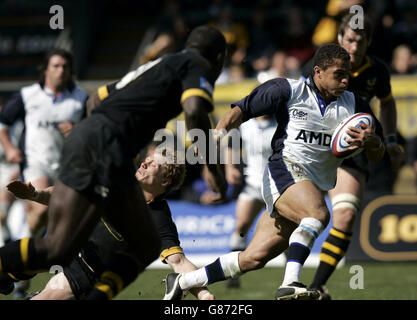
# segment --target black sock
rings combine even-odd
[[[332,228],[329,233],[329,235],[324,243],[323,242],[322,249],[320,255],[320,263],[315,275],[313,282],[310,286],[310,288],[319,288],[326,283],[329,278],[334,271],[338,263],[344,256],[347,250],[351,240],[351,233],[343,232],[334,228]]]
[[[34,272],[39,272],[40,270],[45,268],[44,265],[45,260],[41,256],[37,254],[34,244],[34,239],[30,238],[24,238],[10,243],[1,248],[0,249],[0,271],[5,274],[10,273],[14,274],[16,273],[15,277],[23,276],[29,271],[33,271],[32,273],[30,272],[26,275],[33,275]]]

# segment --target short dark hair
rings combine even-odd
[[[345,33],[345,29],[348,27],[358,34],[363,34],[368,41],[372,40],[373,32],[374,28],[372,23],[368,16],[364,15],[363,18],[363,28],[352,29],[351,25],[350,24],[351,20],[358,14],[353,13],[349,13],[343,17],[339,26],[339,28],[338,35],[342,37],[343,37]]]
[[[68,51],[64,49],[56,48],[49,51],[47,52],[38,68],[40,72],[40,82],[44,84],[45,78],[45,72],[48,67],[51,57],[56,55],[60,56],[66,60],[68,64],[69,71],[71,76],[71,80],[74,75],[74,68],[73,55]],[[72,82],[72,80],[69,81]]]
[[[207,25],[199,26],[192,30],[187,39],[185,47],[188,49],[196,49],[205,57],[211,62],[215,62],[219,53],[225,52],[226,48],[226,42],[224,37],[222,33],[217,29]]]
[[[347,51],[339,45],[334,43],[329,43],[323,45],[318,48],[314,56],[313,61],[313,67],[316,66],[320,67],[323,70],[325,70],[329,67],[335,64],[335,59],[340,59],[346,63],[350,62],[350,57]]]

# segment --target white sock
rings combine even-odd
[[[282,285],[284,286],[294,282],[299,282],[299,280],[304,263],[308,256],[315,240],[322,231],[323,227],[322,223],[318,220],[314,218],[303,218],[298,226],[292,233],[289,240],[289,248],[285,273]]]
[[[185,273],[180,277],[179,282],[180,287],[184,290],[187,290],[194,287],[201,287],[206,286],[215,282],[221,281],[226,279],[239,276],[241,273],[240,268],[238,262],[238,257],[239,251],[235,251],[229,253],[222,256],[217,259],[212,263],[204,267],[194,271]]]
[[[194,287],[202,287],[207,286],[208,280],[207,274],[205,268],[206,267],[203,267],[196,270],[189,272],[183,273],[181,277],[179,279],[179,284],[182,290],[187,290]]]

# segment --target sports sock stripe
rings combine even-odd
[[[300,227],[308,231],[313,235],[316,240],[319,234],[317,232],[310,228],[304,225],[300,225]]]
[[[297,262],[301,264],[305,264],[304,263],[310,253],[310,249],[306,246],[302,244],[297,242],[292,242],[289,248],[287,260],[290,261]]]
[[[114,293],[110,285],[102,283],[98,283],[96,284],[95,284],[94,288],[101,292],[105,294],[110,301],[114,296]]]
[[[323,249],[326,249],[338,255],[343,256],[345,255],[345,253],[341,248],[326,241],[325,241],[322,246]]]
[[[206,266],[205,268],[208,280],[208,284],[211,284],[215,282],[225,280],[226,278],[223,271],[220,261],[219,257],[216,261]]]
[[[115,294],[117,294],[123,290],[123,281],[121,276],[113,272],[109,271],[104,271],[100,278],[100,280],[103,282],[108,282],[114,284],[114,286],[116,290]]]
[[[338,261],[337,259],[325,253],[320,253],[320,261],[324,262],[334,267],[337,265]]]
[[[29,242],[30,238],[24,238],[20,240],[20,249],[21,259],[24,266],[26,266],[28,261],[29,253]]]
[[[351,234],[349,233],[345,233],[334,228],[330,228],[332,229],[329,232],[329,234],[341,239],[351,241]]]

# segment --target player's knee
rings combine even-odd
[[[359,211],[361,206],[361,202],[360,198],[353,194],[347,193],[342,193],[337,195],[332,198],[332,207],[333,211],[341,210],[350,211],[354,213],[354,214],[358,211]]]
[[[335,196],[332,200],[332,205],[334,224],[335,226],[344,231],[349,231],[352,226],[357,213],[360,209],[361,205],[361,200],[356,196],[352,194],[347,193],[343,193]]]
[[[322,225],[324,230],[328,224],[330,220],[330,214],[327,208],[326,206],[326,208],[322,208],[319,210],[318,210],[312,215],[309,217],[317,219]]]

